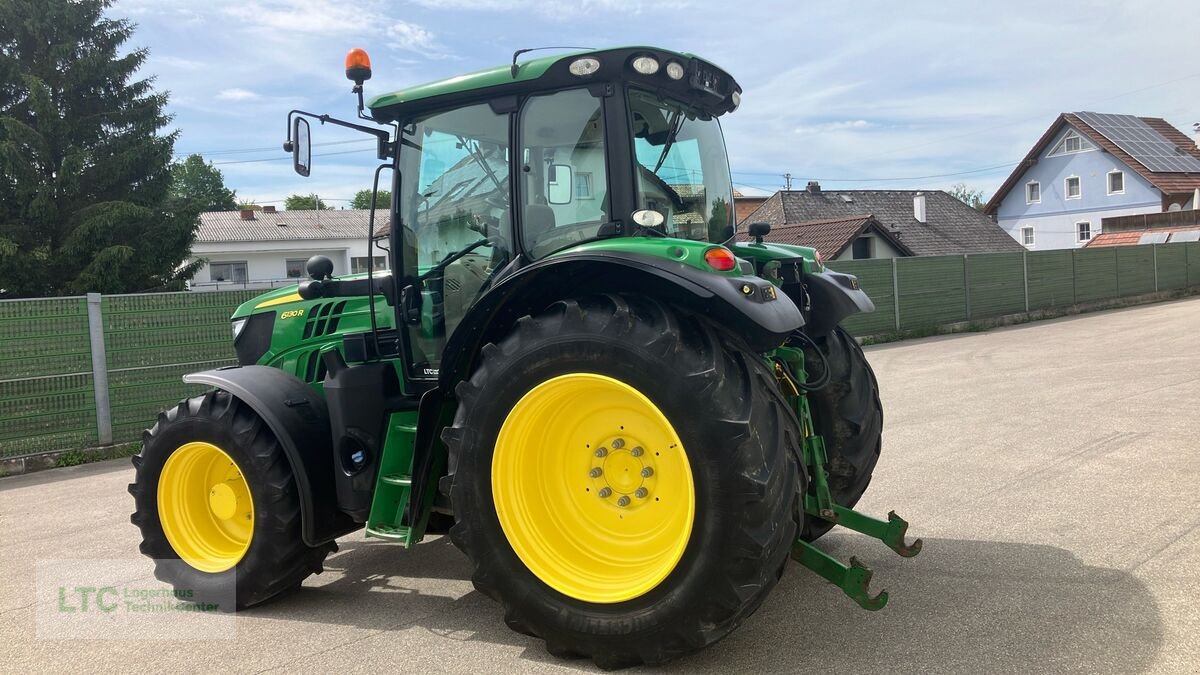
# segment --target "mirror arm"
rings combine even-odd
[[[287,118],[287,136],[284,146],[284,150],[290,152],[294,141],[292,137],[292,126],[294,117],[299,116],[309,117],[318,121],[322,124],[327,123],[352,129],[375,136],[378,141],[377,155],[380,160],[392,159],[395,145],[391,140],[389,130],[374,128],[335,118],[327,114],[318,114],[296,109],[289,112]]]

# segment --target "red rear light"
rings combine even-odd
[[[715,270],[724,272],[734,270],[737,266],[737,261],[732,252],[725,248],[721,247],[708,248],[704,253],[704,258],[707,264]]]

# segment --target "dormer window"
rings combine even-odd
[[[1094,145],[1087,141],[1074,129],[1070,129],[1054,147],[1049,154],[1049,156],[1076,153],[1094,149]]]

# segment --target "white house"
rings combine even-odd
[[[260,210],[245,209],[240,211],[202,213],[191,258],[206,260],[191,282],[192,290],[222,290],[236,288],[268,288],[296,283],[306,277],[305,262],[313,255],[326,255],[332,260],[337,274],[363,272],[367,270],[368,210],[309,210],[277,211],[268,205]],[[387,264],[386,252],[375,248],[375,269],[385,269]],[[378,230],[379,220],[388,218],[386,210],[376,213]]]
[[[1195,141],[1160,118],[1088,112],[1062,113],[1042,136],[991,199],[985,210],[1016,240],[1030,250],[1079,248],[1101,233],[1103,219],[1125,216],[1200,208],[1200,148]]]

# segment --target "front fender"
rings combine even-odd
[[[183,382],[194,384],[203,384],[228,392],[253,409],[270,429],[282,447],[291,466],[299,494],[302,537],[307,546],[317,546],[356,529],[360,526],[339,510],[334,479],[334,462],[329,417],[325,401],[314,389],[296,377],[272,367],[252,365],[205,371],[184,375]]]
[[[804,325],[803,315],[793,301],[768,281],[754,276],[728,276],[711,273],[671,260],[634,253],[607,251],[603,253],[570,253],[541,260],[504,279],[475,303],[451,336],[443,355],[438,384],[449,392],[457,382],[468,377],[483,346],[504,336],[521,316],[536,313],[558,300],[604,292],[643,294],[705,316],[739,336],[754,350],[767,351],[781,344],[789,334]]]
[[[822,272],[805,274],[804,282],[812,301],[812,308],[808,332],[815,334],[823,334],[829,332],[848,316],[862,312],[873,312],[875,307],[872,301],[860,287],[855,276],[826,269]]]

